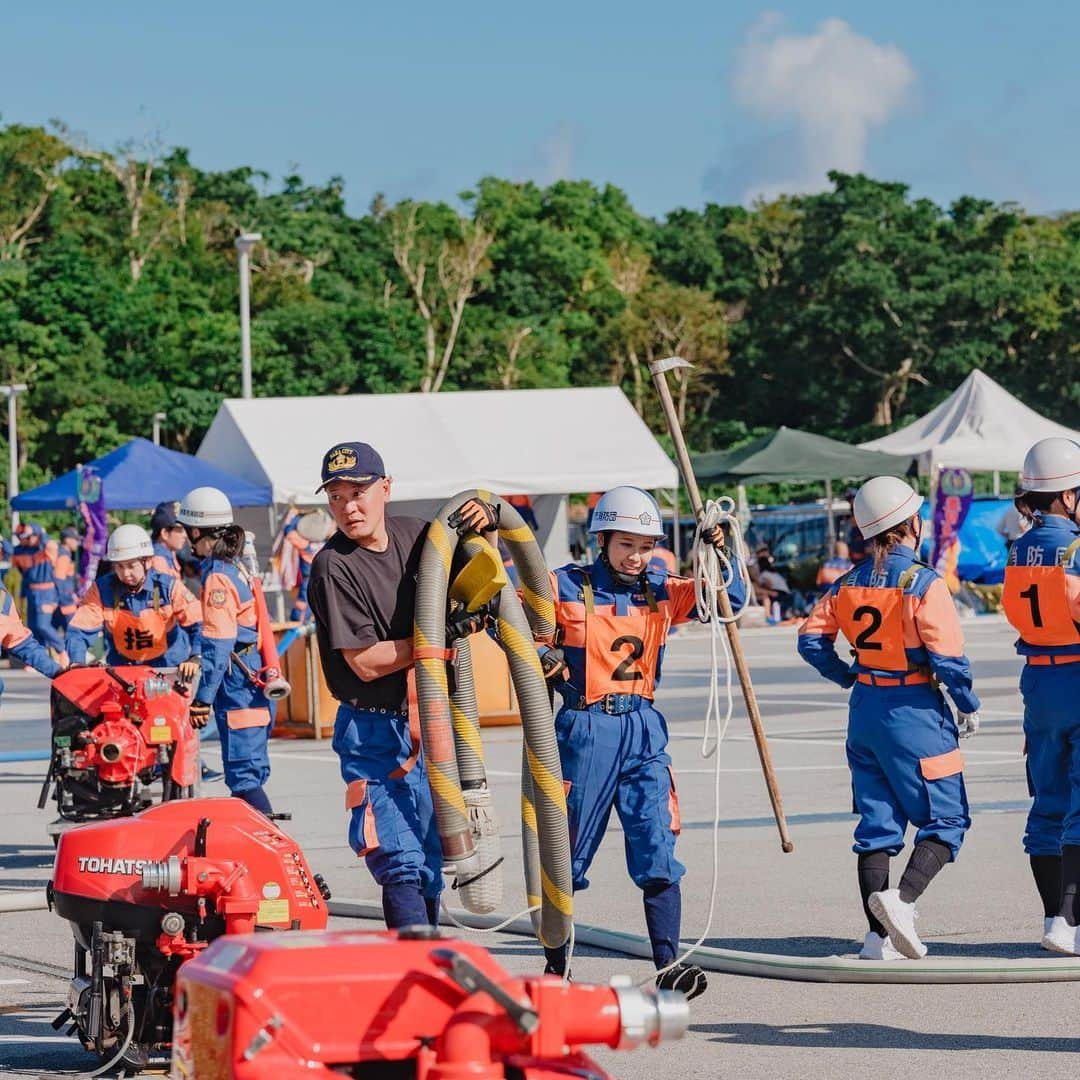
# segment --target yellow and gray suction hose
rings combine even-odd
[[[473,533],[459,540],[449,521],[455,509],[471,498],[496,501],[490,492],[466,491],[448,501],[433,520],[420,559],[414,629],[414,654],[422,739],[444,858],[455,875],[465,908],[472,911],[491,911],[498,902],[490,881],[499,861],[497,828],[486,778],[468,645],[465,639],[457,643],[454,693],[451,697],[445,634],[448,595],[455,596],[475,611],[498,591],[497,637],[507,659],[521,714],[523,733],[522,805],[524,874],[530,906],[540,905],[533,924],[541,943],[555,947],[568,940],[572,921],[572,885],[565,796],[550,700],[533,639],[554,634],[554,609],[548,572],[535,539],[513,506],[502,503],[499,530],[520,575],[525,607],[511,584],[493,570],[499,554],[481,537]],[[466,561],[464,567],[451,579],[459,544]]]

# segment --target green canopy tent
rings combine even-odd
[[[700,483],[735,482],[739,484],[791,480],[825,480],[830,549],[835,539],[832,504],[832,479],[858,478],[875,475],[905,475],[911,466],[913,456],[891,454],[864,449],[822,436],[783,426],[735,450],[709,452],[693,456],[692,463],[696,477]]]

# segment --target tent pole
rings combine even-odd
[[[279,580],[275,591],[274,612],[276,621],[284,623],[286,616],[283,588]],[[277,532],[277,518],[275,510],[275,504],[272,500],[268,506],[269,534],[271,549]]]
[[[1000,480],[1000,473],[998,470],[994,470],[993,475],[993,493],[995,497],[1000,497],[1001,493]]]
[[[836,544],[836,527],[833,506],[833,494],[831,478],[825,477],[825,488],[826,513],[827,525],[827,541],[826,548],[827,558],[831,559],[835,556]]]

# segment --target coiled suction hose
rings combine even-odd
[[[422,738],[444,858],[459,881],[466,908],[476,902],[490,910],[491,893],[481,884],[494,868],[496,834],[486,779],[474,692],[467,686],[471,659],[466,643],[459,642],[456,687],[451,699],[445,643],[447,596],[455,552],[460,543],[467,557],[489,547],[486,540],[472,533],[459,541],[448,521],[455,510],[470,499],[495,500],[491,492],[475,490],[459,493],[442,507],[430,525],[419,566],[414,634],[414,656]],[[532,921],[542,944],[555,948],[569,940],[572,921],[572,885],[566,803],[550,699],[533,638],[550,638],[555,629],[550,579],[536,540],[513,506],[502,503],[499,531],[520,574],[524,604],[511,584],[502,587],[496,624],[498,641],[506,655],[523,723],[522,805],[524,867],[530,906],[540,905]]]

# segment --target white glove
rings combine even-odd
[[[970,713],[958,712],[958,719],[957,723],[958,731],[958,735],[960,739],[966,739],[976,735],[979,729],[980,719],[978,711]]]

